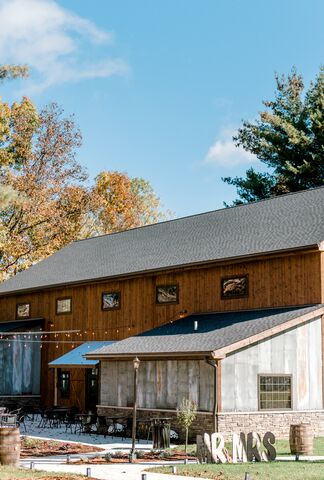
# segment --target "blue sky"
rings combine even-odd
[[[221,176],[242,175],[251,164],[260,169],[259,163],[247,153],[234,148],[230,137],[244,119],[254,119],[262,107],[261,100],[273,98],[275,72],[288,73],[295,65],[307,82],[315,77],[323,60],[324,30],[324,2],[320,0],[272,0],[265,2],[258,0],[95,0],[91,1],[69,0],[0,0],[0,63],[27,62],[32,66],[32,77],[27,81],[14,82],[1,87],[3,98],[13,100],[25,92],[40,106],[54,100],[62,105],[67,113],[73,113],[83,135],[83,146],[78,154],[78,160],[87,167],[91,177],[103,170],[119,170],[148,179],[166,207],[181,216],[222,207],[224,201],[229,202],[236,197],[235,189],[222,183]]]

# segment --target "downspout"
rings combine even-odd
[[[219,413],[218,394],[218,379],[219,367],[218,360],[216,360],[206,359],[206,361],[209,365],[213,367],[214,371],[214,392],[213,413],[213,429],[214,433],[219,431],[218,412]]]

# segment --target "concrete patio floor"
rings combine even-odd
[[[147,473],[147,480],[155,480],[163,478],[165,480],[183,480],[184,477],[173,475],[163,475],[144,471],[151,466],[166,465],[174,464],[177,462],[164,462],[160,464],[153,462],[147,462],[139,464],[113,464],[101,465],[103,464],[80,465],[66,464],[67,456],[65,455],[45,457],[35,457],[25,458],[21,460],[20,465],[25,468],[29,468],[32,461],[35,469],[51,472],[77,473],[86,475],[87,468],[91,468],[91,477],[103,480],[140,480],[143,473]],[[93,453],[69,455],[71,459],[95,456],[102,456],[108,451],[130,451],[131,447],[131,439],[123,439],[120,437],[108,437],[104,438],[102,435],[88,434],[76,434],[65,431],[65,426],[54,428],[42,428],[38,427],[39,419],[33,421],[27,420],[26,423],[27,433],[22,429],[22,435],[38,439],[64,441],[62,442],[81,443],[90,446],[102,447],[105,451]],[[150,451],[153,443],[142,440],[136,443],[136,450],[145,450]],[[186,477],[187,480],[192,480],[197,477]]]
[[[34,419],[34,421],[26,420],[26,433],[22,425],[20,429],[21,434],[30,437],[47,440],[54,440],[77,443],[82,443],[91,446],[91,445],[104,448],[106,450],[127,450],[131,448],[131,439],[124,439],[120,436],[107,436],[106,439],[103,435],[91,434],[87,434],[71,433],[70,431],[66,431],[65,425],[53,428],[45,427],[47,428],[39,427],[40,417]],[[143,449],[152,450],[152,441],[139,440],[136,445],[136,449]]]

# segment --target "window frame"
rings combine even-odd
[[[62,370],[60,369],[58,373],[58,389],[60,393],[60,397],[63,398],[70,398],[71,388],[71,372],[66,370]],[[62,379],[62,375],[68,375],[67,380],[66,378],[68,386],[66,393],[62,393],[61,383]]]
[[[167,284],[163,284],[155,285],[155,304],[159,306],[168,305],[174,305],[179,304],[179,283],[169,283]],[[163,302],[159,302],[158,299],[158,288],[162,288],[162,287],[166,288],[167,287],[176,287],[176,299],[175,301]]]
[[[276,374],[270,373],[262,373],[258,375],[258,409],[260,412],[273,411],[289,411],[293,410],[293,375],[291,374],[280,373]],[[260,396],[261,392],[260,385],[261,377],[283,377],[290,378],[290,397],[291,395],[290,403],[290,407],[268,408],[261,408],[261,400]]]
[[[66,296],[68,297],[62,297],[56,298],[55,303],[56,301],[56,307],[55,312],[56,310],[56,315],[67,315],[72,313],[72,297],[70,296]],[[61,312],[58,311],[58,302],[64,300],[70,300],[70,309],[69,311]]]
[[[121,307],[121,291],[119,290],[114,290],[112,291],[108,291],[102,292],[101,297],[101,310],[105,312],[110,311],[119,310]],[[104,295],[109,295],[111,294],[118,294],[119,298],[119,301],[118,306],[114,307],[112,307],[104,308],[104,304],[103,299]]]
[[[220,288],[221,298],[222,300],[226,300],[230,299],[230,300],[238,298],[245,298],[249,297],[249,275],[245,273],[243,274],[235,274],[221,277],[220,282]],[[227,280],[234,279],[236,278],[246,278],[247,285],[246,288],[246,293],[242,294],[234,295],[224,295],[223,292],[223,282]]]
[[[18,302],[20,303],[16,303],[16,319],[19,320],[23,319],[27,319],[31,318],[31,302]],[[18,308],[24,305],[29,305],[29,315],[27,316],[19,316],[18,313]]]

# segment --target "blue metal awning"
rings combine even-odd
[[[90,360],[86,359],[84,355],[104,346],[108,346],[116,342],[112,341],[89,341],[91,342],[86,342],[68,352],[49,363],[49,367],[55,368],[68,367],[80,368],[85,367],[90,367],[94,366],[100,362],[97,360]]]

